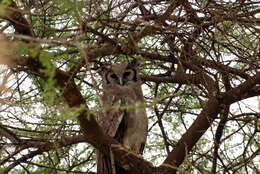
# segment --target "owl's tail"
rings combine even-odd
[[[99,152],[97,154],[97,173],[100,174],[130,174],[129,172],[124,169],[114,162],[113,156],[112,158],[111,155],[108,156]]]

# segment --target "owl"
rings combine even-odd
[[[125,62],[118,64],[107,65],[102,67],[100,73],[102,77],[103,92],[103,96],[102,100],[103,104],[103,112],[99,116],[98,121],[104,132],[106,134],[114,138],[126,148],[136,153],[141,154],[143,153],[144,148],[147,136],[148,128],[148,119],[146,115],[145,107],[140,107],[144,102],[144,100],[141,88],[141,80],[138,74],[137,66],[135,60],[131,62]],[[101,153],[97,153],[97,166],[99,174],[126,174],[130,173],[117,165],[110,156],[105,155]]]

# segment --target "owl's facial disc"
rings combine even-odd
[[[136,82],[137,80],[137,73],[135,69],[130,67],[131,68],[127,67],[126,68],[126,64],[117,64],[110,67],[112,68],[106,71],[105,76],[106,84],[117,84],[121,86],[127,85],[128,83],[132,82]]]
[[[123,78],[127,78],[129,76],[131,72],[128,71],[123,73]]]
[[[119,77],[114,73],[110,75],[110,78],[115,82],[120,85],[124,85],[123,84],[122,78]]]
[[[126,83],[131,79],[129,79],[131,72],[130,71],[126,71],[126,73],[125,71],[120,79],[120,85],[124,85]]]
[[[116,74],[112,74],[109,76],[113,79],[117,80],[118,78]]]

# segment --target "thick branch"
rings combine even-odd
[[[3,18],[7,20],[14,26],[15,30],[17,33],[26,35],[30,36],[34,36],[34,35],[33,31],[31,27],[21,12],[22,11],[18,9],[17,6],[14,1],[11,0],[11,4],[10,6],[6,8],[4,12],[0,14],[0,18]],[[5,15],[2,15],[3,14]]]
[[[217,160],[219,156],[218,153],[218,151],[220,144],[221,141],[220,141],[223,134],[224,129],[227,121],[230,107],[229,105],[223,105],[223,109],[220,113],[220,119],[221,119],[218,125],[215,135],[214,144],[213,161],[212,160],[213,165],[211,170],[211,174],[215,174],[216,173],[217,165]],[[231,89],[231,85],[229,79],[228,74],[222,74],[223,83],[225,87],[226,91]]]
[[[248,96],[248,91],[252,90],[255,86],[255,85],[260,83],[260,73],[255,74],[257,75],[251,77],[246,81],[240,85],[236,88],[232,89],[225,93],[220,96],[220,100],[215,97],[211,97],[201,112],[198,117],[187,131],[182,137],[177,144],[175,148],[168,156],[164,162],[164,164],[170,164],[174,165],[178,167],[183,161],[186,155],[192,148],[199,139],[206,131],[220,112],[222,107],[221,106],[222,104],[227,105],[232,104],[232,103],[240,100],[246,96]]]
[[[141,174],[154,173],[157,171],[165,171],[169,172],[169,173],[174,171],[172,167],[170,166],[164,166],[161,168],[156,168],[149,162],[144,160],[141,155],[136,154],[126,149],[120,145],[117,141],[110,137],[104,134],[101,127],[100,127],[96,121],[94,116],[90,114],[89,115],[87,109],[80,114],[79,118],[78,119],[80,123],[81,129],[88,142],[96,148],[100,150],[101,152],[109,155],[110,151],[109,153],[110,146],[115,157],[116,162],[121,166],[127,170],[131,169],[132,172],[137,174]]]
[[[220,97],[222,103],[228,105],[229,105],[236,102],[249,97],[255,96],[259,94],[259,90],[260,86],[259,87],[260,81],[260,72],[259,72],[255,75],[251,77],[243,83],[241,84],[237,87],[230,90],[226,92],[221,94]]]
[[[20,142],[20,139],[15,135],[17,134],[15,134],[6,128],[1,126],[0,124],[0,135],[5,137],[9,139],[12,143],[16,144],[16,143]]]
[[[174,149],[171,151],[166,159],[163,164],[170,164],[178,167],[184,160],[186,155],[192,148],[200,138],[206,131],[212,123],[213,121],[217,116],[220,110],[219,104],[218,100],[214,97],[212,97],[207,103],[197,118],[186,132],[179,141]]]
[[[204,75],[200,73],[194,74],[187,74],[179,72],[172,76],[167,76],[165,77],[153,75],[152,76],[142,75],[141,77],[143,81],[150,81],[158,83],[169,83],[188,84],[194,84],[196,85],[201,84],[205,86],[209,93],[215,93],[216,96],[216,90],[215,85],[213,80],[207,76],[204,76]]]

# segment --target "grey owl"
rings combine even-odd
[[[102,100],[104,108],[104,110],[99,116],[98,122],[103,129],[104,133],[114,138],[125,147],[138,154],[142,154],[145,144],[147,136],[148,128],[148,121],[144,107],[137,107],[144,102],[144,100],[141,88],[141,82],[136,65],[136,61],[135,60],[131,62],[124,62],[119,64],[115,64],[103,66],[101,70],[103,90],[103,96]],[[101,153],[97,153],[97,166],[99,174],[127,174],[129,173],[115,163],[115,165],[111,165],[114,163],[110,156],[105,155]]]

